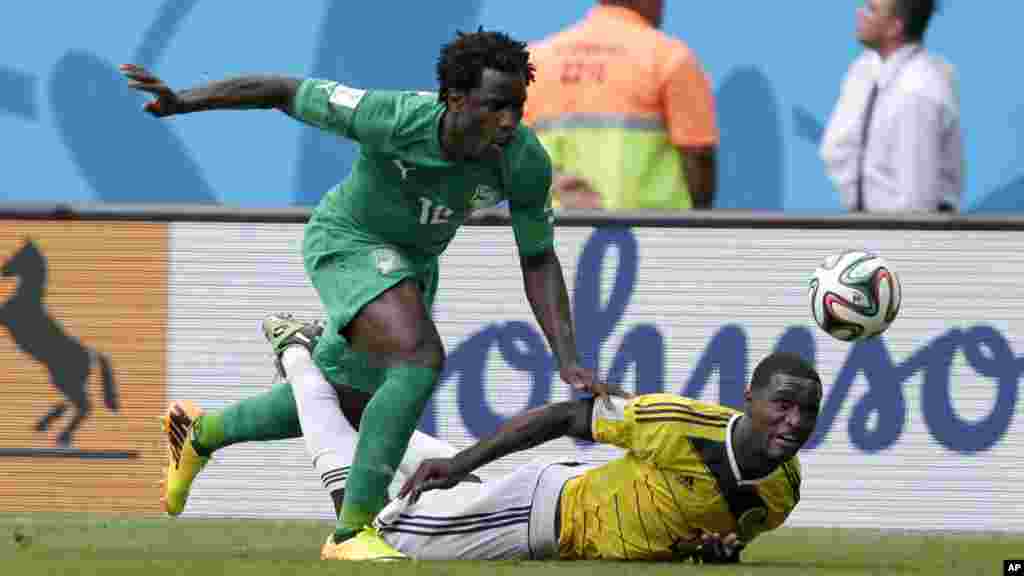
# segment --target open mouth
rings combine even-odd
[[[798,449],[801,443],[799,437],[795,434],[783,434],[775,436],[775,441],[779,446],[788,451]]]

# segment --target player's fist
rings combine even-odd
[[[593,393],[594,388],[599,385],[595,381],[595,376],[592,370],[582,367],[574,363],[565,365],[560,368],[560,376],[565,383],[571,385],[574,390]]]
[[[129,87],[154,95],[155,99],[149,102],[144,106],[144,110],[157,117],[166,117],[183,111],[180,98],[165,84],[158,78],[139,66],[131,64],[123,64],[118,68],[129,80]]]
[[[626,398],[631,398],[632,396],[629,392],[622,390],[619,386],[596,380],[592,370],[574,364],[560,368],[560,374],[564,382],[571,385],[575,391],[586,392],[598,397],[603,397],[616,396]]]
[[[587,180],[579,176],[565,172],[558,172],[553,176],[552,192],[559,202],[559,207],[567,209],[603,209],[603,202],[600,194],[596,192]]]
[[[745,545],[734,532],[722,537],[717,533],[703,533],[702,542],[694,554],[693,559],[696,564],[701,562],[714,564],[735,563],[740,562],[740,553]]]

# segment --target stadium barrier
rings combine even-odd
[[[817,430],[802,458],[804,486],[790,525],[1021,531],[1024,490],[1016,475],[1023,446],[1019,387],[1024,366],[1024,289],[1016,276],[1024,269],[1024,220],[1008,216],[827,216],[716,212],[671,216],[635,212],[614,218],[596,212],[560,213],[556,240],[574,306],[580,351],[601,376],[639,392],[669,391],[740,407],[743,387],[759,357],[775,349],[795,350],[816,361],[826,390]],[[0,511],[72,511],[158,513],[155,485],[164,462],[157,418],[170,398],[190,398],[206,408],[218,408],[270,386],[273,370],[269,348],[257,329],[260,318],[273,310],[318,318],[321,306],[303,271],[299,252],[306,209],[264,211],[192,206],[25,205],[0,208],[0,326],[0,400],[8,411],[0,426]],[[515,247],[501,210],[483,213],[460,232],[443,258],[440,295],[434,311],[450,362],[421,427],[461,447],[496,428],[501,419],[531,406],[570,397],[525,300]],[[197,483],[187,515],[331,518],[332,512],[299,439],[223,449]],[[852,345],[834,340],[813,326],[807,299],[807,280],[823,256],[851,247],[881,252],[900,276],[904,297],[901,315],[883,338]],[[569,455],[601,462],[618,450],[562,440],[488,466],[484,476],[502,474],[536,455]]]

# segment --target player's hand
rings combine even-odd
[[[415,503],[423,492],[436,489],[449,489],[466,479],[470,475],[458,473],[454,470],[452,459],[448,458],[425,459],[417,469],[413,476],[407,480],[399,492],[398,497],[403,498],[409,495],[409,503]]]
[[[603,205],[601,197],[592,187],[588,181],[579,176],[564,172],[559,172],[554,175],[552,186],[552,192],[559,200],[559,207],[573,209],[602,209]]]
[[[595,376],[593,371],[574,363],[565,365],[560,368],[560,375],[564,383],[571,385],[575,391],[596,393],[593,390],[601,385],[595,380]]]
[[[154,95],[155,99],[146,103],[144,110],[157,117],[166,117],[182,111],[181,100],[171,89],[158,78],[139,66],[131,64],[124,64],[119,67],[121,72],[129,79],[129,87]]]
[[[601,397],[606,398],[610,396],[614,396],[626,398],[631,398],[633,395],[616,385],[596,380],[593,371],[574,364],[560,368],[560,374],[564,382],[573,386],[574,390],[582,392],[587,392],[597,397]]]
[[[692,557],[695,563],[720,564],[740,562],[740,553],[745,546],[735,533],[730,533],[723,538],[717,533],[705,533],[702,537],[702,543],[694,553]]]

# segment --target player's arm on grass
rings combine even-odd
[[[126,64],[119,67],[121,72],[129,79],[129,87],[154,95],[155,99],[145,104],[145,110],[157,117],[162,117],[208,110],[229,109],[277,109],[288,112],[302,80],[283,76],[265,75],[251,75],[215,81],[182,91],[174,91],[156,76],[136,65]]]
[[[411,501],[415,501],[422,492],[433,489],[451,488],[481,467],[511,453],[523,451],[564,436],[568,436],[589,441],[593,439],[591,431],[591,418],[594,404],[605,400],[588,398],[551,404],[528,411],[509,420],[492,436],[482,439],[472,446],[463,450],[451,458],[425,460],[400,491],[399,498],[411,494]]]

